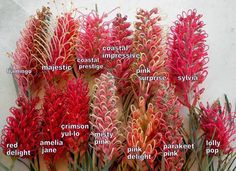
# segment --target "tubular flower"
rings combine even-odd
[[[132,78],[135,87],[135,91],[139,91],[136,94],[137,97],[142,96],[146,99],[148,96],[150,97],[154,91],[158,88],[158,85],[163,78],[166,77],[166,73],[164,69],[165,61],[165,54],[164,52],[165,48],[162,40],[163,32],[161,28],[159,23],[161,19],[158,9],[156,7],[150,11],[146,11],[142,9],[138,11],[136,18],[139,20],[135,24],[134,40],[133,44],[135,53],[140,54],[140,58],[136,60],[133,66],[133,73]],[[138,72],[141,70],[147,72]]]
[[[75,48],[77,43],[78,33],[79,24],[77,19],[72,18],[72,13],[66,13],[63,15],[57,18],[57,24],[52,37],[50,41],[47,54],[45,54],[45,62],[44,62],[46,66],[57,66],[58,68],[59,69],[51,70],[49,71],[44,74],[50,84],[52,80],[55,83],[59,83],[61,77],[62,78],[67,80],[69,77],[69,73],[73,66],[75,62],[76,58],[76,52]]]
[[[38,140],[39,141],[40,126],[39,121],[40,123],[40,116],[39,112],[36,108],[37,102],[38,104],[38,99],[34,99],[30,100],[24,97],[19,97],[16,101],[18,108],[13,106],[10,110],[13,116],[9,116],[7,119],[7,124],[4,128],[2,132],[1,141],[1,146],[5,154],[14,152],[14,155],[11,156],[13,157],[30,158],[34,158],[34,157],[37,153],[39,146]],[[12,148],[12,144],[17,145]]]
[[[163,119],[163,114],[160,112],[156,112],[154,107],[152,103],[149,103],[147,110],[144,98],[141,97],[139,100],[139,105],[136,109],[136,107],[132,105],[131,108],[131,118],[129,122],[127,137],[127,147],[125,160],[132,168],[136,168],[137,164],[133,163],[136,161],[138,164],[138,162],[142,162],[142,167],[146,170],[148,170],[146,165],[144,161],[139,158],[135,160],[131,160],[129,159],[133,159],[132,155],[137,155],[146,159],[150,166],[154,169],[154,162],[161,153],[161,151],[157,149],[160,148],[161,143],[163,140],[162,130],[166,128],[167,130],[165,121]],[[130,149],[135,149],[133,148],[142,149],[134,152]],[[142,170],[142,168],[138,169]]]
[[[183,137],[179,131],[181,127],[183,124],[183,118],[179,115],[180,109],[180,105],[174,93],[174,88],[167,84],[162,84],[158,90],[155,96],[155,102],[156,106],[155,106],[157,110],[163,113],[163,120],[165,120],[165,126],[162,130],[162,139],[161,144],[159,150],[163,152],[171,152],[175,151],[179,155],[175,156],[162,156],[165,162],[165,170],[181,170],[184,164],[185,160],[184,158],[185,152],[180,149],[163,149],[164,145],[170,145],[183,144]]]
[[[40,81],[41,76],[39,73],[40,70],[39,63],[36,58],[40,58],[40,54],[38,52],[39,47],[41,38],[39,33],[44,29],[43,23],[46,23],[48,19],[49,18],[45,17],[50,15],[49,8],[43,7],[42,10],[37,13],[37,15],[31,17],[29,21],[27,22],[26,27],[21,33],[21,37],[18,41],[16,47],[16,49],[12,56],[13,60],[13,69],[16,70],[20,70],[25,72],[23,73],[14,75],[18,84],[19,90],[21,94],[27,94],[27,91],[35,91],[37,88],[37,86]]]
[[[117,103],[116,90],[115,81],[112,74],[108,73],[106,74],[102,74],[96,81],[95,87],[96,89],[92,106],[91,124],[92,128],[92,135],[94,138],[94,149],[101,162],[101,166],[104,166],[107,162],[112,160],[119,156],[120,152],[120,148],[122,148],[121,135],[119,132],[120,126],[119,122],[117,118],[118,116],[118,110],[116,107]]]
[[[207,45],[205,44],[207,35],[203,28],[204,24],[201,20],[202,15],[197,14],[196,10],[189,10],[187,13],[183,11],[182,15],[178,15],[178,19],[175,23],[175,25],[171,27],[171,31],[170,35],[168,39],[168,47],[169,45],[168,54],[168,64],[170,80],[172,84],[176,86],[175,91],[178,96],[181,103],[188,107],[191,105],[195,106],[201,94],[203,93],[204,89],[199,89],[199,85],[204,81],[207,75],[207,70],[206,64],[208,63],[207,50]]]
[[[224,153],[222,154],[227,154],[233,151],[236,148],[233,148],[230,144],[236,140],[235,136],[236,132],[236,124],[235,126],[236,113],[227,111],[226,108],[221,106],[219,101],[217,101],[210,106],[208,103],[206,107],[205,108],[203,104],[200,104],[201,111],[200,120],[200,125],[203,130],[205,133],[205,141],[209,142],[213,140],[218,141],[216,142],[220,143],[219,147],[212,145],[211,147],[207,146],[206,148],[216,149],[220,150]]]
[[[63,123],[69,125],[80,125],[85,127],[85,126],[89,127],[89,102],[88,89],[87,85],[83,83],[82,79],[79,78],[76,80],[69,81],[65,94],[66,99],[65,103],[66,109],[66,115]],[[64,137],[65,143],[67,147],[70,151],[74,153],[78,153],[79,151],[81,158],[87,150],[88,146],[88,141],[90,132],[88,127],[85,129],[63,129],[62,132],[70,132],[78,131],[80,135],[76,136],[75,137],[75,132],[73,136],[68,136]]]
[[[102,48],[108,46],[109,46],[110,40],[109,32],[110,28],[110,23],[112,22],[105,22],[104,20],[107,16],[107,14],[104,14],[100,17],[98,13],[94,11],[93,11],[87,15],[82,15],[80,18],[81,27],[80,31],[80,35],[78,41],[77,49],[78,67],[81,73],[84,73],[83,68],[79,67],[82,65],[86,65],[90,66],[85,70],[89,70],[92,74],[98,73],[103,70],[103,65],[105,61],[102,57]],[[89,62],[93,59],[94,60],[93,62]]]
[[[66,108],[64,104],[65,104],[65,97],[64,93],[60,90],[55,88],[56,87],[51,87],[47,88],[45,93],[43,106],[42,113],[43,111],[42,132],[41,139],[40,143],[42,148],[42,153],[45,159],[52,168],[53,166],[58,159],[62,158],[62,157],[65,152],[65,147],[64,142],[61,136],[61,126],[65,119]],[[56,148],[56,152],[44,152],[46,148]],[[50,145],[51,141],[52,142],[57,145]],[[50,143],[45,143],[45,142],[49,142]]]

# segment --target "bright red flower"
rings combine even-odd
[[[38,102],[38,99],[32,99],[30,100],[24,97],[19,97],[16,101],[18,108],[13,106],[10,110],[13,116],[9,116],[7,119],[7,124],[4,128],[2,132],[1,141],[1,146],[3,150],[4,153],[6,154],[8,150],[13,151],[17,150],[17,152],[21,152],[25,150],[30,151],[30,155],[21,156],[17,155],[20,153],[13,155],[14,157],[29,158],[34,158],[38,151],[39,147],[40,122],[41,121],[40,116],[39,110],[35,109]],[[17,142],[18,147],[16,148],[10,148],[9,145],[12,144],[16,144]]]
[[[178,20],[174,23],[175,25],[171,27],[171,31],[170,35],[168,39],[168,65],[171,83],[175,85],[175,91],[178,96],[181,103],[189,107],[191,105],[195,106],[199,96],[203,93],[204,89],[199,89],[199,85],[204,81],[207,75],[207,68],[206,64],[208,63],[207,50],[208,46],[204,43],[206,43],[207,34],[203,29],[204,24],[201,20],[202,15],[197,14],[196,10],[189,10],[187,13],[183,11],[182,15],[178,15]],[[182,77],[184,77],[184,81]]]
[[[72,125],[78,125],[89,126],[89,104],[88,87],[87,85],[83,83],[82,79],[78,78],[77,80],[72,80],[68,82],[67,88],[65,94],[66,101],[65,102],[66,110],[66,114],[64,119],[63,124]],[[63,138],[65,142],[65,144],[70,151],[74,153],[80,153],[80,158],[84,155],[87,150],[88,146],[88,142],[90,131],[89,127],[85,129],[65,129],[61,131],[63,132],[74,131],[78,131],[79,132],[79,136],[67,136]]]
[[[236,126],[235,122],[236,118],[236,113],[227,111],[227,108],[220,105],[219,101],[217,101],[210,106],[208,103],[206,107],[202,104],[200,106],[201,109],[200,122],[201,127],[205,133],[205,141],[209,141],[214,140],[221,143],[219,147],[214,146],[211,146],[211,149],[217,149],[221,150],[224,154],[227,154],[233,151],[234,148],[230,144],[236,140],[235,134],[236,136]]]

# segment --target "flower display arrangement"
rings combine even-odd
[[[137,11],[136,20],[133,26],[128,20],[126,15],[118,14],[112,19],[107,18],[116,12],[99,14],[97,10],[85,14],[75,9],[60,14],[55,16],[49,7],[43,7],[37,13],[29,18],[18,42],[15,51],[11,54],[12,64],[12,70],[24,71],[29,69],[30,73],[14,74],[18,87],[18,97],[16,101],[17,107],[12,107],[6,125],[3,129],[0,143],[3,153],[12,159],[12,165],[8,166],[1,161],[1,169],[12,170],[16,161],[23,163],[29,170],[40,171],[38,170],[62,171],[62,163],[65,170],[77,171],[133,171],[178,171],[182,170],[217,171],[235,170],[236,152],[232,143],[235,139],[236,131],[236,115],[226,95],[224,103],[217,100],[212,104],[205,104],[201,102],[201,97],[204,92],[202,85],[208,74],[208,47],[206,43],[207,34],[204,30],[204,23],[200,14],[195,9],[180,13],[168,32],[161,25],[162,18],[157,7],[150,10],[141,9]],[[186,117],[189,123],[183,122]],[[187,111],[187,115],[184,114],[183,109]]]

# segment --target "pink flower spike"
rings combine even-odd
[[[208,46],[206,45],[206,41],[207,35],[203,28],[205,24],[201,21],[202,15],[197,14],[197,10],[189,10],[187,13],[183,11],[182,15],[178,15],[178,20],[174,22],[174,26],[171,27],[171,32],[168,38],[168,60],[167,64],[169,69],[169,75],[171,83],[175,86],[175,91],[179,98],[179,101],[186,106],[190,107],[191,105],[195,106],[201,94],[203,93],[204,89],[199,89],[199,85],[204,81],[207,75],[207,67],[208,59],[207,54]]]
[[[94,99],[92,105],[93,111],[91,117],[92,135],[94,138],[94,143],[93,147],[95,151],[97,156],[100,160],[101,167],[108,163],[107,162],[112,160],[119,156],[120,152],[120,148],[122,148],[121,135],[119,132],[120,127],[119,126],[120,124],[117,117],[118,117],[117,101],[115,81],[113,75],[109,73],[103,74],[96,80],[96,84],[95,86],[96,90],[94,94]]]

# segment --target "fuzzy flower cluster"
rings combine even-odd
[[[103,65],[105,61],[102,57],[102,48],[105,47],[109,46],[110,42],[110,34],[109,36],[110,22],[103,21],[107,16],[107,14],[103,14],[101,17],[97,12],[93,11],[87,15],[83,15],[79,17],[80,27],[79,37],[77,45],[77,58],[80,59],[86,59],[93,58],[97,60],[100,60],[94,64],[100,65]],[[91,71],[94,74],[99,72],[95,70],[97,69],[95,68],[90,68],[92,69],[87,69],[87,71]],[[92,65],[93,63],[89,62],[83,62],[82,64]],[[100,69],[101,72],[104,69]],[[78,65],[80,64],[79,62]]]
[[[165,121],[163,119],[163,114],[160,112],[156,112],[154,108],[153,104],[149,103],[147,109],[146,108],[146,104],[144,98],[140,97],[138,107],[132,106],[131,107],[131,119],[129,122],[128,130],[126,140],[127,138],[127,147],[125,161],[129,164],[131,168],[136,168],[137,163],[135,163],[141,161],[139,160],[130,160],[128,159],[129,155],[139,155],[148,156],[147,160],[152,168],[153,170],[155,162],[154,164],[154,162],[160,153],[157,148],[160,147],[162,139],[162,135],[161,131],[166,127]],[[137,152],[129,152],[128,148],[141,148],[141,151]],[[142,161],[141,165],[143,166],[142,167],[147,169],[147,167],[144,161]]]
[[[163,127],[162,134],[162,142],[160,150],[164,152],[171,152],[174,150],[176,150],[178,155],[176,156],[167,156],[163,157],[165,162],[165,169],[168,170],[181,170],[183,166],[185,161],[184,156],[185,158],[185,152],[180,149],[177,150],[175,149],[164,149],[163,147],[164,145],[168,145],[183,144],[183,137],[180,132],[180,128],[182,127],[183,123],[183,119],[181,115],[180,114],[180,105],[174,93],[174,88],[167,84],[163,84],[165,85],[161,85],[159,89],[158,89],[154,99],[156,106],[157,110],[163,113],[163,120],[165,120],[165,127]]]

